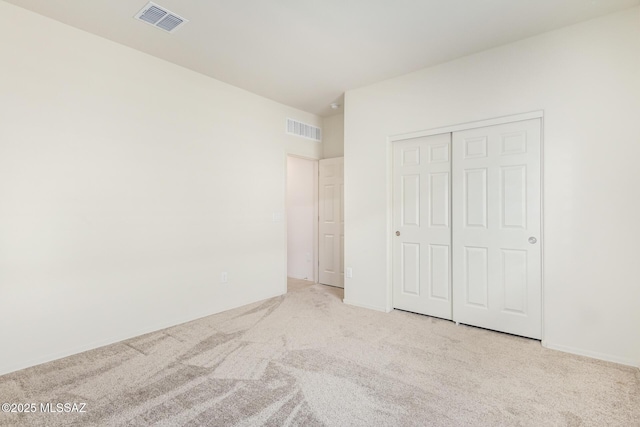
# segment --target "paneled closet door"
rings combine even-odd
[[[541,140],[541,120],[535,119],[453,133],[452,158],[453,240],[453,319],[457,322],[538,339],[541,338],[541,170],[540,160]]]
[[[451,133],[412,139],[394,143],[393,158],[393,306],[400,309],[447,319],[451,319],[451,275],[450,162],[450,147]]]

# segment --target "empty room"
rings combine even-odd
[[[640,0],[326,0],[181,0],[0,0],[0,426],[410,426],[640,426],[640,166]]]

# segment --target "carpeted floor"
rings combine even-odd
[[[640,426],[640,370],[545,349],[538,342],[399,311],[388,314],[342,305],[342,290],[291,279],[287,296],[283,296],[0,377],[0,402],[38,403],[38,413],[17,414],[0,413],[0,425],[56,425],[108,426],[112,425],[311,426],[319,425],[336,426],[495,426],[500,425],[549,426]],[[85,413],[40,413],[40,403],[86,403]]]

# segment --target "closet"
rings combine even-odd
[[[392,185],[393,227],[392,260],[393,266],[393,304],[395,308],[447,319],[462,323],[533,338],[541,339],[541,120],[537,118],[401,140],[393,143],[393,181]]]

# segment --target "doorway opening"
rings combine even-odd
[[[287,159],[286,180],[286,234],[287,262],[286,269],[287,277],[291,279],[303,280],[318,283],[318,239],[318,160],[289,155]]]

